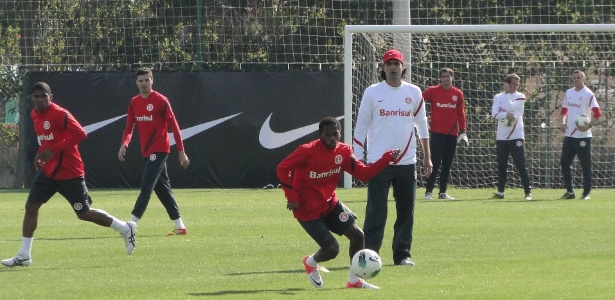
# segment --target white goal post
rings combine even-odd
[[[558,129],[561,122],[560,110],[563,93],[570,88],[572,70],[581,69],[587,74],[586,85],[595,93],[604,115],[599,126],[593,126],[592,153],[593,187],[615,187],[615,131],[611,113],[615,104],[615,24],[527,24],[523,25],[346,25],[344,36],[344,108],[343,137],[345,142],[352,145],[353,131],[358,108],[364,89],[380,80],[378,73],[382,54],[390,48],[398,48],[404,55],[407,69],[406,80],[424,89],[438,83],[439,69],[447,67],[455,71],[454,85],[464,90],[470,147],[458,148],[451,175],[451,185],[458,188],[494,188],[497,177],[495,165],[495,125],[489,117],[493,96],[500,91],[503,80],[507,74],[516,73],[522,77],[520,89],[527,97],[525,112],[526,155],[533,187],[542,188],[562,188],[559,160],[562,134]],[[521,187],[515,168],[510,165],[509,187]],[[581,186],[580,168],[577,160],[573,165],[574,186]],[[345,174],[343,187],[348,188],[364,184]],[[425,180],[419,175],[419,187]],[[420,175],[420,162],[417,166]]]

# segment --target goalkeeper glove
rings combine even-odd
[[[468,146],[469,145],[469,141],[466,134],[464,133],[463,133],[458,136],[458,140],[457,141],[458,145],[464,146]]]

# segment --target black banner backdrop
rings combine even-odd
[[[279,182],[275,173],[276,165],[299,145],[318,138],[317,124],[325,116],[343,117],[343,72],[310,72],[290,71],[286,72],[261,72],[257,73],[227,72],[154,73],[154,88],[169,98],[181,129],[186,152],[192,164],[185,170],[180,167],[176,147],[172,146],[168,162],[168,169],[172,186],[184,188],[259,188],[270,184],[277,186]],[[88,138],[79,146],[86,168],[87,186],[101,188],[139,188],[143,162],[136,127],[124,163],[117,159],[121,136],[126,122],[125,116],[129,99],[138,93],[134,73],[76,73],[29,73],[28,86],[39,81],[47,82],[51,86],[54,102],[68,109],[88,132]],[[30,122],[26,128],[31,147],[27,150],[30,167],[38,146],[29,118],[22,118],[22,122]],[[33,168],[26,173],[25,183],[29,185],[34,174]],[[28,110],[33,109],[29,101]]]

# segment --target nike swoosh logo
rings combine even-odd
[[[321,286],[322,284],[322,282],[319,282],[310,277],[309,277],[312,282],[318,286]]]
[[[279,148],[313,132],[318,130],[319,122],[299,128],[284,132],[275,132],[271,129],[270,124],[270,120],[273,113],[272,112],[262,125],[259,135],[259,140],[261,144],[264,148],[271,149]],[[345,117],[341,116],[335,119],[341,120]]]
[[[209,129],[219,124],[242,113],[238,113],[233,115],[222,118],[188,128],[181,130],[182,135],[182,139],[185,140],[199,133]],[[88,125],[83,127],[85,131],[89,134],[106,126],[126,116],[126,114],[120,116],[109,119]],[[171,146],[175,144],[173,133],[169,133],[170,140]]]
[[[195,135],[211,128],[232,118],[242,113],[238,113],[233,115],[232,115],[212,121],[191,127],[181,130],[182,140],[185,140]],[[169,138],[171,147],[176,144],[174,138],[173,133],[169,133]]]
[[[92,124],[83,127],[83,128],[86,132],[88,134],[102,128],[107,125],[116,121],[126,116],[126,114],[106,120],[102,121]]]

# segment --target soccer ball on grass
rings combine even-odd
[[[365,279],[369,279],[375,277],[380,271],[382,267],[382,263],[380,258],[378,254],[374,251],[369,249],[364,249],[359,251],[353,256],[350,268],[351,272],[361,278]]]

